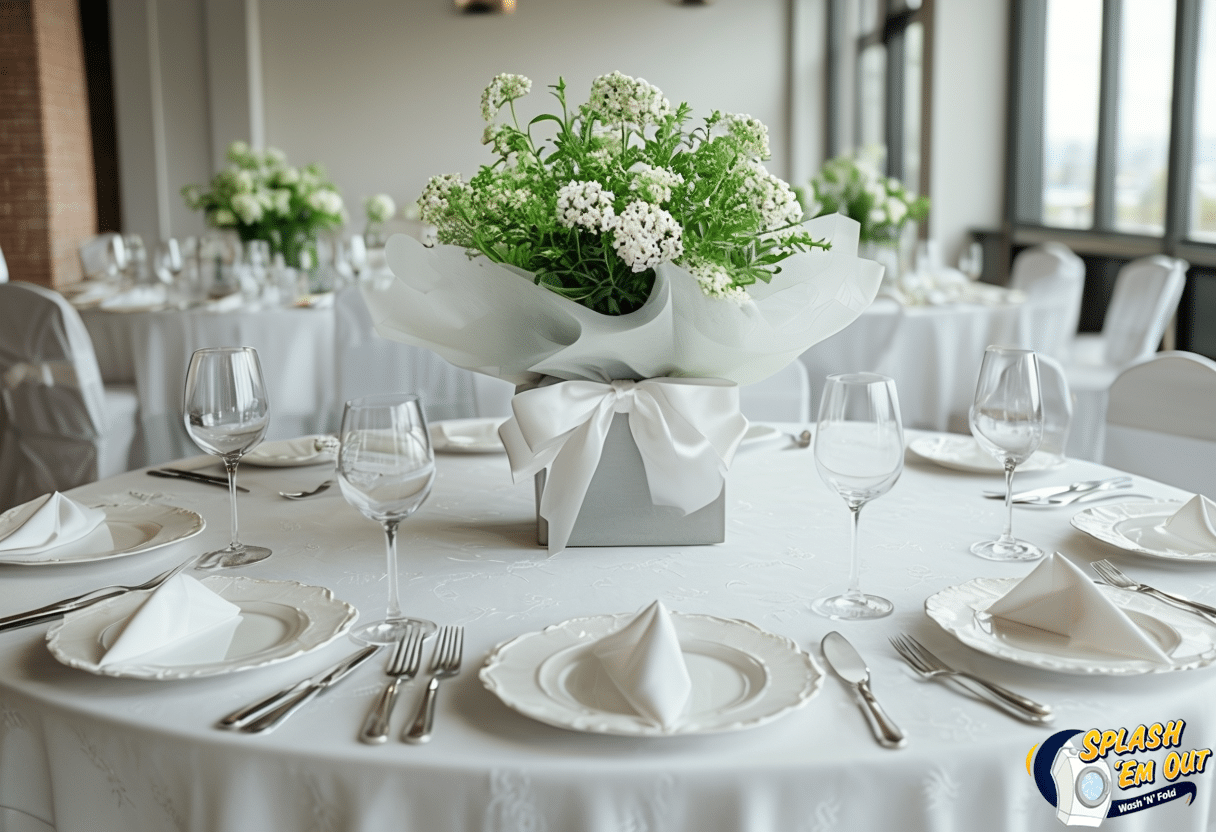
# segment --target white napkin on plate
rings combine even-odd
[[[640,715],[653,719],[665,728],[670,728],[683,711],[691,690],[691,681],[670,614],[661,602],[656,601],[623,628],[600,639],[592,648],[614,684]]]
[[[288,460],[299,462],[314,460],[318,462],[331,461],[336,457],[333,450],[317,450],[317,441],[326,438],[321,435],[309,435],[292,439],[263,442],[243,457],[241,461],[257,465],[263,462],[274,463],[281,460]]]
[[[105,519],[105,511],[99,508],[90,508],[58,492],[54,492],[21,505],[0,528],[0,555],[7,557],[38,554],[83,538],[99,527]]]
[[[154,591],[126,620],[121,631],[99,662],[100,666],[131,662],[136,660],[178,663],[206,663],[223,659],[241,620],[240,607],[226,600],[189,575],[179,574]]]
[[[102,309],[110,311],[141,310],[163,305],[166,301],[166,288],[162,285],[156,286],[140,286],[121,292],[103,300],[100,305]]]
[[[1209,551],[1216,551],[1216,502],[1203,495],[1197,494],[1168,519],[1164,523],[1165,530],[1176,536],[1197,544],[1208,547]]]
[[[431,439],[434,450],[505,450],[497,431],[506,418],[478,418],[439,421],[431,425]]]
[[[1076,566],[1061,554],[1055,552],[986,610],[990,616],[1033,627],[1069,638],[1072,645],[1104,653],[1168,664],[1170,659],[1151,638],[1147,635]]]

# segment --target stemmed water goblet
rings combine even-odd
[[[1026,461],[1038,448],[1042,440],[1044,422],[1037,357],[1033,351],[989,345],[985,352],[969,419],[972,432],[979,445],[1003,465],[1006,482],[1006,523],[1001,536],[995,540],[977,542],[970,547],[971,552],[986,559],[1002,561],[1027,561],[1040,559],[1044,553],[1040,548],[1028,542],[1016,539],[1012,534],[1012,505],[1013,479],[1016,467]]]
[[[249,347],[225,347],[198,350],[192,356],[187,373],[184,396],[184,422],[188,434],[201,449],[222,459],[228,476],[231,514],[231,537],[228,547],[207,554],[199,564],[205,568],[237,566],[256,562],[271,556],[270,548],[245,545],[239,541],[237,505],[236,474],[240,458],[262,441],[269,423],[269,405],[257,352]]]
[[[885,598],[861,593],[858,548],[859,519],[862,506],[891,489],[903,471],[904,441],[895,383],[891,378],[871,373],[829,375],[821,400],[813,443],[816,466],[822,479],[846,501],[851,519],[849,585],[842,595],[816,599],[812,604],[813,611],[830,618],[850,620],[880,618],[892,613],[893,604]]]
[[[347,402],[342,420],[337,466],[338,481],[345,499],[366,517],[382,524],[386,536],[388,603],[385,619],[360,626],[352,633],[354,637],[370,643],[389,644],[399,641],[411,626],[429,635],[436,628],[433,622],[404,616],[400,607],[397,570],[397,530],[400,522],[415,512],[429,495],[435,476],[434,456],[420,401],[413,394],[392,394],[362,398]]]

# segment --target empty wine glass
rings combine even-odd
[[[187,373],[184,397],[184,418],[186,429],[194,442],[205,452],[221,457],[228,475],[231,513],[231,538],[228,547],[207,554],[201,563],[205,567],[232,567],[256,562],[271,556],[271,549],[259,546],[247,546],[239,541],[237,505],[236,474],[240,458],[263,440],[269,423],[269,405],[257,352],[249,347],[225,347],[198,350],[192,356]]]
[[[895,383],[891,378],[871,373],[829,375],[821,400],[813,443],[816,466],[822,479],[843,497],[851,515],[851,563],[848,589],[841,595],[817,599],[811,604],[814,611],[829,618],[852,620],[884,617],[892,612],[893,604],[888,600],[861,592],[857,537],[860,513],[863,505],[890,490],[903,471],[904,441]]]
[[[367,397],[347,402],[342,420],[337,466],[338,481],[345,499],[365,516],[382,524],[386,538],[387,558],[388,604],[385,620],[366,624],[354,631],[353,636],[369,643],[386,644],[398,642],[411,625],[427,633],[435,631],[435,624],[426,620],[404,617],[400,607],[398,588],[396,539],[398,524],[417,510],[429,495],[435,475],[434,457],[419,398],[411,393]]]
[[[999,539],[974,543],[970,549],[972,553],[991,560],[1008,561],[1038,560],[1044,552],[1031,543],[1014,538],[1012,534],[1012,495],[1014,470],[1037,450],[1042,440],[1044,422],[1037,355],[1032,351],[990,345],[985,351],[974,400],[969,415],[971,430],[979,445],[1003,465],[1006,482],[1006,524]]]

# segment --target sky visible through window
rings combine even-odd
[[[1207,242],[1216,242],[1216,53],[1216,0],[1205,0],[1201,9],[1200,47],[1197,84],[1196,127],[1190,235],[1192,239]]]

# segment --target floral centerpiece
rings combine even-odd
[[[192,209],[204,211],[208,222],[216,228],[235,230],[242,242],[265,240],[273,253],[282,254],[288,266],[300,268],[302,253],[309,250],[315,263],[315,235],[320,231],[339,227],[345,220],[343,200],[320,166],[312,163],[300,169],[289,165],[285,154],[274,147],[261,152],[251,149],[247,143],[236,140],[227,149],[228,166],[214,177],[206,189],[198,185],[186,185],[181,192],[186,204]]]
[[[383,245],[383,233],[382,226],[396,214],[396,203],[390,195],[382,193],[365,198],[363,203],[366,217],[364,236],[366,244],[371,247],[378,247]]]
[[[855,156],[845,155],[827,161],[811,182],[812,193],[806,207],[809,217],[837,213],[845,215],[860,223],[860,242],[894,245],[898,242],[902,228],[910,221],[920,221],[928,217],[929,198],[912,194],[898,179],[883,176],[879,169],[883,152],[881,148],[871,148]]]
[[[379,334],[433,350],[454,364],[519,384],[511,418],[500,430],[516,479],[547,472],[538,512],[548,523],[548,549],[559,552],[591,514],[621,510],[613,494],[644,493],[659,523],[673,522],[660,508],[690,521],[715,504],[720,518],[725,471],[747,428],[738,406],[738,384],[761,380],[795,360],[806,348],[851,323],[875,296],[882,270],[856,257],[857,225],[842,216],[805,222],[792,188],[766,170],[767,130],[756,118],[716,111],[691,130],[689,105],[672,106],[658,89],[642,80],[615,73],[594,79],[588,102],[571,107],[562,81],[551,88],[561,110],[520,121],[517,111],[532,82],[518,75],[497,75],[482,95],[482,114],[489,123],[482,138],[496,157],[467,182],[458,173],[432,177],[419,199],[421,220],[436,226],[439,245],[429,248],[402,234],[391,237],[385,251],[395,279],[388,286],[363,288]],[[621,431],[642,458],[637,476],[601,490],[601,455],[617,453]],[[600,528],[637,528],[653,521],[639,509],[624,518],[600,516]]]

